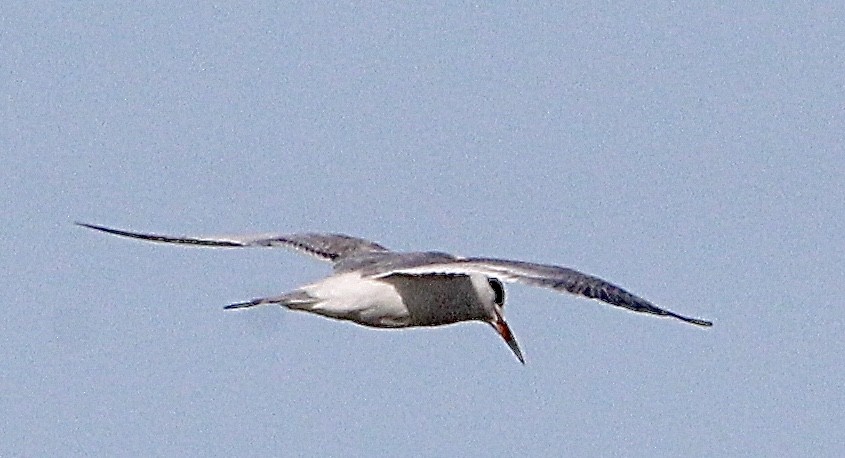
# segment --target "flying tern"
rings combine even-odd
[[[605,280],[565,267],[502,259],[479,257],[461,257],[437,251],[413,252],[396,252],[372,241],[340,234],[322,233],[302,233],[275,235],[208,237],[179,237],[133,232],[91,224],[76,223],[81,226],[115,235],[156,242],[212,247],[282,247],[291,248],[333,263],[333,273],[326,278],[278,296],[260,298],[228,305],[225,309],[241,309],[262,305],[275,305],[377,328],[397,328],[446,325],[466,321],[479,321],[489,323],[504,340],[521,363],[525,363],[521,350],[503,315],[505,292],[502,282],[516,282],[579,295],[633,311],[672,318],[703,327],[713,326],[711,321],[687,317],[659,307]]]

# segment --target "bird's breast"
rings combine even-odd
[[[319,300],[303,309],[328,317],[352,321],[366,326],[385,327],[436,326],[471,320],[484,320],[489,319],[469,277],[464,275],[410,275],[398,274],[375,279],[352,272],[331,276],[321,281],[301,288],[310,296]]]
[[[409,316],[409,326],[434,326],[472,320],[484,320],[488,319],[487,313],[480,300],[470,277],[463,275],[408,275],[398,274],[380,278],[385,282],[391,284],[401,298]]]

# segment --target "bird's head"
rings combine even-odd
[[[478,293],[485,310],[488,322],[505,341],[521,363],[525,364],[524,358],[517,342],[515,338],[503,316],[503,310],[505,302],[505,291],[502,282],[496,278],[482,275],[473,275],[472,281]]]

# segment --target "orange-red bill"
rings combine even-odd
[[[493,326],[502,337],[508,345],[520,362],[524,365],[525,363],[522,353],[515,338],[508,325],[504,320],[502,316],[497,313],[497,316]]]

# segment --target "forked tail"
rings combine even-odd
[[[280,296],[264,298],[259,298],[249,301],[231,304],[224,307],[224,309],[231,310],[247,308],[262,305],[278,305],[294,309],[302,308],[302,306],[311,305],[319,301],[303,291],[295,291]]]

